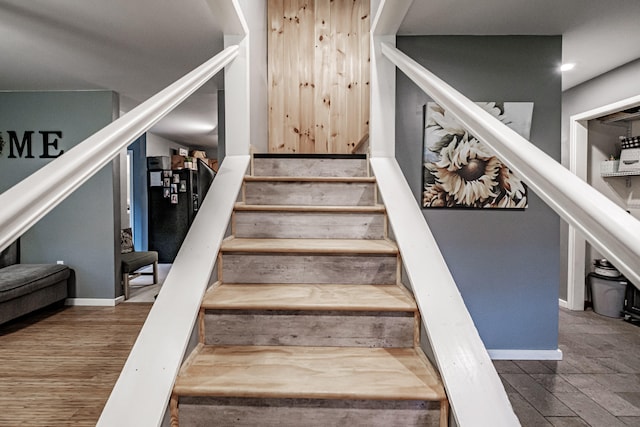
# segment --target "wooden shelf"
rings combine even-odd
[[[611,114],[600,118],[599,120],[604,123],[611,124],[611,123],[632,121],[640,119],[640,107],[636,107]]]
[[[603,177],[620,177],[627,176],[625,177],[632,176],[640,176],[640,172],[636,171],[622,171],[624,172],[619,172],[601,173],[602,178]]]

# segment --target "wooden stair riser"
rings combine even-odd
[[[319,238],[374,239],[383,239],[385,235],[385,214],[378,212],[292,212],[270,211],[235,211],[233,218],[233,233],[236,237],[251,238]]]
[[[315,284],[330,283],[353,284],[393,284],[397,283],[399,259],[397,255],[352,255],[272,254],[222,253],[218,262],[219,270],[219,280],[225,283],[286,283]]]
[[[349,347],[372,347],[403,348],[414,347],[416,334],[417,314],[410,312],[311,311],[292,310],[203,310],[201,325],[204,325],[204,345],[247,345],[262,346],[267,345]]]
[[[327,400],[323,399],[271,399],[196,397],[181,397],[179,404],[179,420],[181,426],[197,426],[212,425],[242,427],[299,427],[303,425],[307,427],[385,427],[402,425],[404,427],[422,427],[439,426],[440,402],[418,401]]]
[[[294,181],[244,181],[244,200],[245,204],[266,205],[293,205],[316,206],[370,206],[376,204],[376,187],[374,183],[368,182],[316,182]]]
[[[307,177],[365,177],[369,175],[368,163],[366,159],[329,159],[307,158],[253,158],[253,166],[252,175],[257,176],[276,176]]]

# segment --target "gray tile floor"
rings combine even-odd
[[[495,365],[522,426],[546,426],[569,427],[587,426],[598,427],[615,427],[640,426],[640,328],[618,319],[607,318],[591,311],[577,312],[560,309],[559,336],[559,346],[564,356],[563,361],[494,361]]]

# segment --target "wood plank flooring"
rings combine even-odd
[[[150,309],[152,304],[121,304],[115,307],[51,307],[34,314],[0,326],[0,426],[94,426]]]

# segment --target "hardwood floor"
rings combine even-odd
[[[556,426],[579,427],[583,426],[600,427],[611,427],[640,426],[640,328],[618,319],[609,318],[596,314],[592,311],[576,312],[560,309],[559,336],[559,346],[563,353],[563,360],[558,362],[548,361],[494,361],[495,365],[504,383],[515,411],[524,427],[549,427]]]
[[[94,426],[150,308],[151,304],[121,304],[116,307],[62,307],[46,309],[32,316],[0,326],[0,426]],[[517,415],[524,427],[531,426],[640,426],[640,328],[619,320],[606,318],[591,312],[572,312],[560,309],[560,347],[564,353],[564,361],[495,361]]]
[[[51,307],[25,318],[0,326],[0,426],[94,426],[145,319],[152,304],[121,304],[115,307]]]

